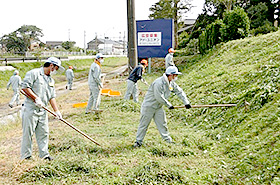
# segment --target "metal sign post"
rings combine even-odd
[[[151,58],[148,58],[148,72],[150,75],[151,71]]]

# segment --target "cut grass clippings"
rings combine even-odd
[[[238,107],[206,108],[169,110],[165,108],[168,121],[168,127],[175,144],[168,144],[162,140],[154,123],[151,123],[146,135],[143,146],[139,148],[132,148],[139,122],[141,105],[133,102],[124,100],[120,97],[114,97],[102,96],[101,110],[103,110],[102,114],[85,114],[85,108],[75,109],[70,106],[74,103],[87,101],[89,93],[86,85],[79,91],[73,91],[57,98],[59,104],[65,118],[100,143],[100,147],[94,144],[68,127],[56,120],[50,118],[50,152],[56,159],[52,162],[46,162],[36,158],[32,161],[26,161],[11,173],[5,169],[5,178],[17,183],[36,184],[280,184],[279,172],[280,168],[279,159],[280,154],[279,131],[280,101],[279,90],[280,32],[252,37],[221,44],[204,56],[199,55],[176,58],[175,63],[183,74],[179,76],[178,83],[186,93],[192,104],[209,104],[236,103]],[[144,76],[150,84],[164,72],[163,60],[153,59],[152,73]],[[104,87],[120,91],[124,95],[126,88],[126,83],[124,79],[117,78],[112,80],[107,79]],[[140,95],[139,99],[142,103],[147,87],[139,82]],[[176,96],[172,95],[169,100],[174,106],[183,104]],[[115,64],[104,64],[103,70],[111,70],[120,64],[116,60]],[[87,71],[86,66],[78,75],[86,76],[83,71]],[[7,159],[5,153],[1,153],[2,159]],[[12,132],[12,128],[5,131]],[[37,155],[36,150],[33,155]]]

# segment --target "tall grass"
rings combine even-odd
[[[140,111],[140,104],[124,100],[120,97],[112,97],[102,96],[101,109],[105,110],[100,114],[85,114],[85,108],[77,109],[72,108],[72,103],[88,101],[88,86],[83,87],[78,91],[73,91],[57,99],[65,119],[72,123],[102,144],[100,148],[58,121],[50,119],[50,152],[56,159],[49,164],[36,158],[32,161],[24,162],[33,166],[16,171],[19,183],[36,184],[276,184],[280,183],[279,171],[280,167],[279,160],[280,153],[279,132],[280,99],[279,92],[279,51],[280,31],[270,34],[233,41],[222,44],[205,56],[180,57],[175,61],[183,75],[179,76],[178,84],[182,87],[193,104],[237,103],[237,107],[223,108],[210,108],[166,110],[169,130],[176,144],[170,144],[163,142],[153,121],[149,128],[142,147],[134,149],[133,145],[139,121]],[[154,64],[153,73],[145,76],[146,80],[150,83],[163,74],[164,66],[159,62]],[[106,83],[105,87],[125,92],[126,84],[124,80],[113,79],[114,83]],[[140,94],[140,103],[143,100],[147,87],[139,82]],[[169,101],[174,105],[182,105],[176,96],[172,96]],[[9,178],[14,179],[14,174],[10,174]]]

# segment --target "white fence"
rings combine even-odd
[[[82,52],[69,52],[57,51],[55,52],[42,52],[40,53],[40,57],[58,56],[82,56],[86,54]],[[37,53],[27,52],[26,51],[25,57],[35,57],[35,54]]]

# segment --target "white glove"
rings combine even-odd
[[[44,105],[42,101],[38,96],[35,100],[35,105],[40,108],[42,108]]]
[[[55,113],[57,118],[60,119],[62,119],[62,113],[61,115],[60,111],[56,111]]]

